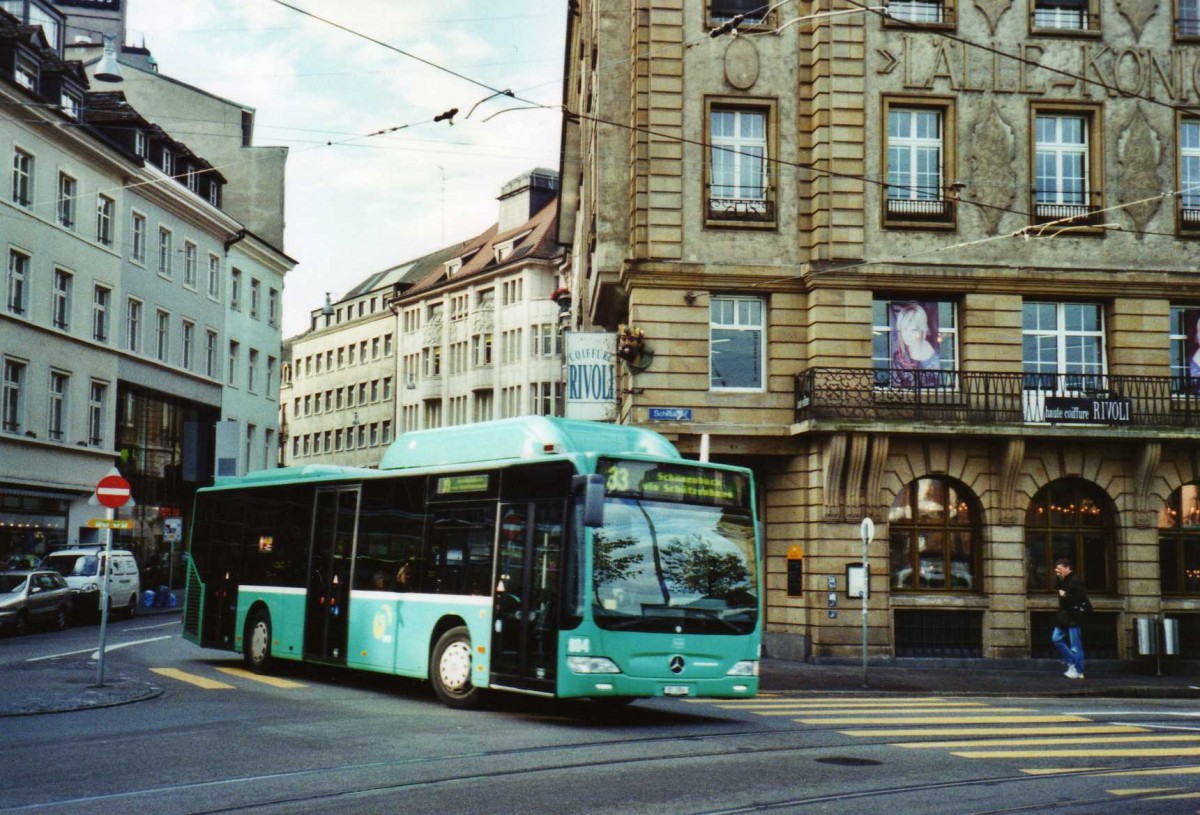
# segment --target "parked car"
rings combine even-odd
[[[52,627],[58,630],[65,628],[71,616],[73,605],[73,593],[63,577],[53,570],[38,569],[34,570],[17,570],[0,572],[0,627],[23,633],[35,625]]]
[[[9,557],[3,568],[3,571],[30,570],[39,568],[42,560],[35,555],[29,554],[16,554]]]
[[[88,545],[52,552],[43,561],[44,566],[59,573],[76,594],[76,608],[82,614],[97,615],[100,610],[100,576],[104,571],[105,547]],[[108,571],[109,610],[122,609],[130,619],[136,614],[141,591],[139,570],[135,559],[128,550],[112,550],[112,564]]]

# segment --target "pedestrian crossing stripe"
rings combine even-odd
[[[1152,801],[1179,800],[1197,799],[1200,798],[1200,792],[1188,792],[1178,794],[1162,795],[1146,798],[1143,800]]]
[[[1018,713],[1029,713],[1034,712],[1027,708],[1008,708],[985,706],[974,707],[938,706],[907,706],[903,709],[885,708],[836,708],[814,709],[788,708],[766,709],[745,708],[750,711],[766,717],[779,716],[789,716],[820,717],[877,715],[882,716],[894,716],[898,714],[913,714],[934,713],[942,711],[953,714],[970,715],[1005,712]]]
[[[1106,777],[1134,777],[1168,775],[1183,775],[1200,774],[1200,765],[1193,765],[1193,766],[1158,768],[1130,770],[1117,770],[1109,771],[1102,773]]]
[[[875,717],[861,716],[853,716],[822,718],[798,718],[794,721],[805,724],[842,726],[857,725],[953,725],[976,724],[1040,724],[1087,723],[1092,720],[1080,716],[1057,714],[1018,715],[994,715],[989,713],[981,715],[915,716]]]
[[[955,727],[852,730],[840,731],[843,735],[865,738],[904,738],[935,737],[1007,735],[1020,736],[1092,734],[1096,735],[1111,734],[1130,734],[1151,732],[1147,728],[1131,725],[1075,725],[1071,726],[1041,726],[1006,728],[988,727]]]
[[[1087,758],[1120,757],[1127,758],[1200,756],[1200,747],[1190,748],[1167,747],[1161,748],[1078,749],[1074,748],[1055,750],[1004,750],[952,751],[955,756],[971,759],[1010,759],[1033,758]]]
[[[208,690],[216,690],[235,689],[235,686],[195,674],[188,673],[174,668],[151,668],[153,673],[187,683]]]
[[[243,668],[231,667],[223,667],[217,666],[216,670],[229,675],[258,682],[279,688],[288,689],[307,687],[304,684],[290,680],[277,677],[256,674]]]
[[[1130,796],[1142,796],[1165,793],[1172,793],[1180,791],[1181,788],[1146,788],[1124,789],[1111,789],[1106,791],[1110,794],[1123,797]]]
[[[1026,746],[1080,744],[1091,744],[1095,745],[1146,742],[1193,742],[1200,741],[1200,736],[1144,734],[1140,735],[1119,735],[1100,737],[1094,735],[1074,737],[1069,736],[1032,738],[989,738],[970,740],[930,741],[924,742],[894,743],[889,746],[913,749],[946,749],[997,746]]]
[[[895,711],[902,712],[911,711],[953,709],[963,710],[980,709],[996,709],[984,702],[945,702],[943,703],[916,703],[892,704],[884,703],[843,705],[801,703],[735,705],[731,704],[721,704],[716,706],[725,709],[740,709],[767,715],[787,715],[791,713],[809,713],[816,714],[826,712],[886,712]]]

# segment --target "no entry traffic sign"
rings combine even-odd
[[[118,474],[110,474],[101,479],[98,483],[96,489],[96,497],[100,504],[106,507],[115,509],[124,506],[129,500],[131,496],[131,488],[129,482]]]

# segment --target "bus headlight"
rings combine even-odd
[[[727,676],[752,676],[757,677],[759,674],[759,662],[755,660],[744,660],[734,664],[731,669],[727,672]]]
[[[568,668],[575,673],[582,674],[613,674],[620,673],[618,666],[610,659],[604,657],[586,656],[568,656],[567,661]]]

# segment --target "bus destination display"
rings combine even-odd
[[[610,495],[632,496],[654,500],[742,507],[748,506],[747,479],[740,473],[691,466],[631,460],[601,459],[598,463],[598,472],[606,476],[606,492]]]

